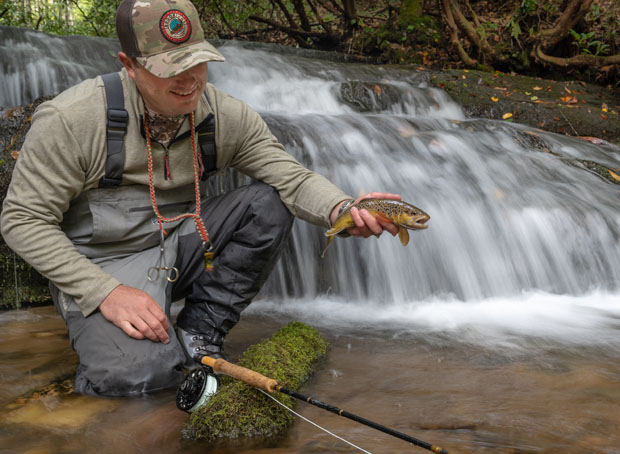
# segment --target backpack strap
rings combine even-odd
[[[124,138],[127,130],[128,118],[128,113],[124,106],[124,98],[123,89],[119,73],[114,72],[102,75],[105,88],[107,107],[107,152],[105,168],[105,175],[100,179],[99,187],[116,187],[121,184],[125,158],[124,147]]]
[[[201,126],[198,132],[198,141],[200,146],[203,169],[201,180],[206,180],[211,174],[217,170],[216,163],[217,156],[215,142],[215,119],[214,115],[210,113]]]

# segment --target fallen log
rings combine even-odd
[[[293,421],[292,414],[258,390],[240,381],[221,375],[221,384],[216,394],[202,407],[193,412],[183,431],[183,438],[213,442],[220,440],[261,439],[271,439],[283,434]],[[278,331],[270,338],[250,347],[241,357],[238,364],[275,380],[293,391],[298,390],[311,375],[319,360],[325,356],[329,344],[317,330],[299,322],[293,322]],[[294,399],[285,395],[278,395],[278,400],[288,407],[293,409]]]

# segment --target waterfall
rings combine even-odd
[[[0,86],[0,106],[12,106],[30,103],[40,96],[54,95],[84,79],[105,73],[119,70],[122,66],[116,57],[120,47],[117,40],[79,36],[60,37],[22,28],[0,26],[0,75],[2,79]]]
[[[618,344],[614,335],[620,311],[620,233],[619,188],[578,163],[584,159],[616,168],[620,167],[620,155],[591,143],[507,122],[467,118],[459,107],[440,90],[425,85],[425,74],[410,68],[374,66],[336,62],[274,48],[255,47],[232,42],[219,47],[228,61],[209,65],[209,80],[221,89],[248,103],[264,117],[273,132],[295,157],[354,196],[371,191],[394,192],[431,215],[428,230],[411,232],[411,242],[406,248],[388,234],[377,239],[337,238],[322,261],[318,256],[325,244],[324,230],[297,220],[289,243],[273,275],[250,310],[283,313],[320,324],[422,332],[457,332],[469,340],[492,337],[506,343],[506,332],[526,336],[552,336],[565,342]],[[24,31],[12,42],[2,34],[2,74],[10,88],[0,96],[0,105],[17,104],[72,84],[66,73],[78,78],[116,69],[119,65],[104,58],[114,47],[109,41],[99,41],[95,49],[85,49],[90,40],[82,37],[69,55],[65,49],[72,41]],[[30,56],[37,47],[45,57],[26,58],[17,71],[7,59],[6,47],[23,47]],[[52,67],[60,79],[48,77]],[[28,85],[37,78],[39,86]]]

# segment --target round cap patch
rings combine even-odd
[[[191,37],[191,23],[185,14],[178,10],[170,10],[164,13],[160,21],[160,29],[164,37],[170,42],[178,44],[185,42]]]

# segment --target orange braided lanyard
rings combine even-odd
[[[152,149],[150,134],[147,115],[144,115],[144,119],[147,149],[149,185],[152,206],[158,220],[160,228],[164,233],[163,224],[177,221],[188,218],[193,218],[198,232],[203,241],[202,246],[204,251],[206,271],[212,271],[214,254],[213,251],[213,245],[209,238],[208,232],[200,215],[200,179],[198,157],[196,149],[196,141],[194,127],[194,114],[190,113],[190,126],[194,164],[194,173],[195,199],[196,209],[195,213],[185,213],[170,218],[166,218],[162,216],[157,205],[153,180]]]

